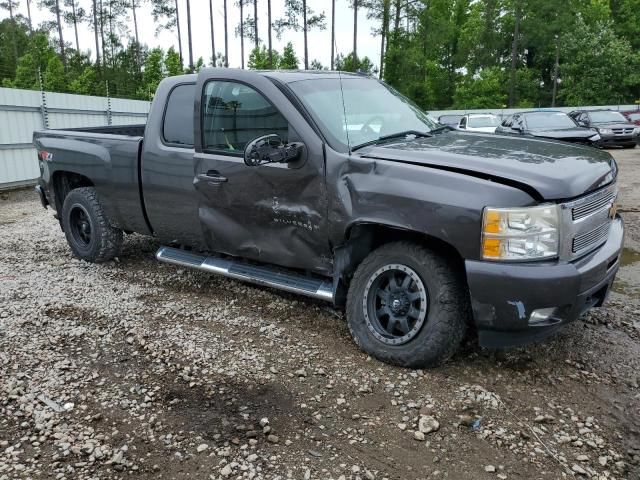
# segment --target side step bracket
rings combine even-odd
[[[295,293],[332,302],[334,298],[333,285],[331,281],[295,273],[274,267],[262,265],[254,265],[238,261],[214,256],[205,256],[170,247],[163,246],[156,252],[156,257],[159,261],[221,275],[231,278]]]

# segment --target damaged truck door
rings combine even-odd
[[[305,123],[297,110],[288,107],[283,95],[268,79],[251,75],[246,79],[239,79],[235,71],[229,78],[218,74],[217,78],[202,78],[197,87],[202,96],[196,105],[196,116],[199,120],[199,131],[196,131],[195,174],[194,185],[200,195],[199,218],[204,230],[205,242],[211,250],[258,261],[291,267],[330,272],[330,255],[326,222],[327,198],[324,182],[324,160],[316,133],[299,127]],[[255,140],[269,135],[272,144],[276,138],[295,149],[295,155],[282,147],[282,161],[255,162],[255,167],[245,160],[245,149],[255,144]]]

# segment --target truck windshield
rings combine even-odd
[[[470,116],[468,121],[468,125],[473,128],[488,127],[497,127],[499,124],[498,117],[491,115],[485,116]]]
[[[612,123],[618,122],[627,123],[626,119],[620,112],[601,110],[603,111],[593,111],[589,113],[593,122]]]
[[[289,83],[290,87],[308,110],[331,145],[337,150],[344,151],[359,145],[406,131],[422,132],[426,133],[439,127],[439,124],[428,118],[427,114],[409,100],[391,88],[376,80],[369,78],[356,78],[346,75],[341,78],[323,78],[304,80]]]

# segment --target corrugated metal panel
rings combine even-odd
[[[1,178],[0,186],[4,183],[11,183],[34,179],[38,177],[40,173],[37,161],[36,151],[33,147],[25,148],[0,151],[0,180]]]
[[[42,94],[38,91],[0,88],[0,185],[28,181],[38,177],[39,171],[35,149],[29,146],[32,140],[33,131],[44,128],[41,111]],[[46,97],[49,128],[76,128],[108,125],[108,116],[109,100],[105,97],[86,96],[47,92]],[[111,99],[112,124],[117,125],[145,123],[151,102],[121,99]]]

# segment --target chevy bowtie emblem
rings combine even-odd
[[[615,201],[611,206],[608,211],[608,216],[610,219],[614,219],[616,216],[618,208],[618,205]]]

